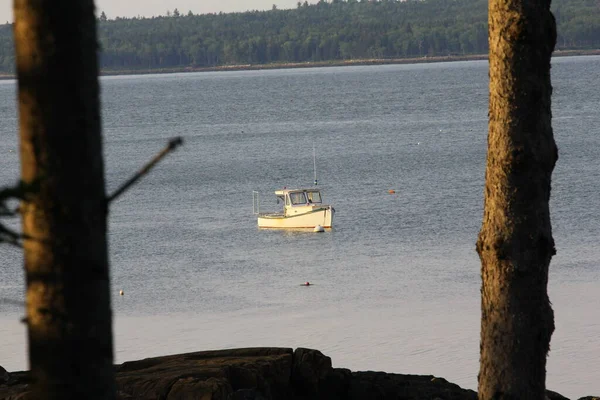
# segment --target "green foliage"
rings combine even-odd
[[[310,6],[306,1],[298,3],[295,9],[284,10],[274,8],[268,11],[253,11],[241,13],[194,15],[190,12],[184,15],[176,9],[168,12],[169,16],[108,20],[105,14],[99,17],[98,26],[102,51],[101,66],[104,70],[142,70],[181,67],[207,67],[223,65],[275,63],[377,58],[392,58],[478,54],[485,54],[488,50],[487,25],[487,0],[322,0]],[[558,25],[557,49],[600,48],[600,9],[596,0],[554,0],[552,6]],[[14,73],[14,50],[12,42],[12,25],[0,25],[0,73]]]

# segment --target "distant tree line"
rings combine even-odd
[[[488,53],[487,0],[322,0],[315,4],[298,2],[296,9],[243,12],[196,15],[190,12],[182,14],[176,9],[164,16],[148,18],[121,18],[109,19],[103,12],[99,17],[99,38],[102,49],[100,63],[101,69],[149,69],[183,67],[205,67],[223,65],[318,61],[376,58],[400,58],[476,54]],[[557,49],[579,49],[600,48],[600,10],[597,0],[553,0],[552,5],[558,28]],[[0,25],[0,72],[9,73],[14,71],[14,61],[11,24]]]

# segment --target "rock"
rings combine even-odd
[[[120,392],[137,398],[158,398],[169,399],[198,398],[220,400],[244,398],[244,389],[255,390],[267,399],[284,398],[289,394],[293,350],[282,348],[251,348],[201,352],[154,358],[125,363],[117,368],[117,386]],[[256,394],[253,398],[260,399]]]
[[[428,375],[408,375],[369,371],[355,372],[340,368],[332,368],[331,359],[317,350],[301,348],[294,351],[290,348],[248,348],[199,352],[150,358],[116,365],[117,400],[156,399],[172,400],[187,399],[220,400],[417,400],[425,399],[436,400],[477,400],[476,392],[464,389],[441,378]],[[14,372],[9,375],[10,380],[0,381],[0,400],[29,400],[31,395],[28,388],[30,378],[28,372]],[[548,390],[548,399],[553,400],[565,400],[558,394]],[[594,396],[579,400],[600,400]]]
[[[600,396],[585,396],[587,397],[583,397],[577,400],[600,400]]]
[[[381,372],[366,371],[368,372],[353,372],[352,377],[351,386],[347,398],[352,400],[365,399],[380,399],[385,400],[389,399],[406,400],[431,399],[439,398],[443,400],[477,400],[477,393],[471,390],[462,389],[458,385],[450,383],[443,379],[431,376],[392,374]]]
[[[9,382],[10,378],[10,374],[1,366],[0,367],[0,384],[4,384]]]
[[[569,399],[563,396],[558,393],[548,390],[546,390],[546,399],[549,400],[569,400]]]
[[[9,374],[7,373],[8,377],[7,381],[0,381],[0,400],[28,400],[33,398],[28,388],[31,382],[28,372],[13,372]],[[1,371],[6,371],[2,368],[0,372],[0,376],[6,376]]]
[[[347,369],[337,368],[331,370],[325,377],[320,386],[319,391],[319,397],[322,399],[345,399],[348,397],[349,387],[348,382],[352,381],[352,372]]]
[[[332,369],[331,358],[324,355],[319,351],[303,348],[298,348],[294,353],[292,368],[291,382],[294,392],[302,396],[310,396],[314,398],[318,396],[321,383]]]
[[[254,389],[240,389],[233,393],[228,399],[229,400],[266,400],[266,398],[259,392],[258,392]]]

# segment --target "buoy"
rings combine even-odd
[[[391,189],[387,192],[390,194],[395,194],[395,190]]]
[[[120,290],[119,293],[122,297],[124,295],[124,291],[122,290]]]
[[[314,228],[314,232],[324,232],[324,230],[323,226],[319,225],[318,225]]]
[[[310,281],[309,283],[308,281],[304,283],[304,286],[310,286]]]

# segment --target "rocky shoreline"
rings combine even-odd
[[[136,399],[163,399],[167,400],[188,399],[219,400],[304,400],[312,399],[323,400],[357,400],[362,399],[385,400],[476,400],[478,395],[475,391],[462,388],[441,378],[428,375],[409,375],[370,371],[362,372],[353,372],[347,369],[332,367],[331,358],[316,350],[301,348],[294,350],[290,348],[244,348],[224,350],[207,351],[150,358],[116,365],[117,399],[123,400]],[[31,380],[28,372],[17,372],[9,373],[0,367],[0,400],[28,400],[32,398],[29,388]],[[569,400],[558,393],[547,391],[547,400]],[[588,396],[578,400],[600,400],[600,397]]]

